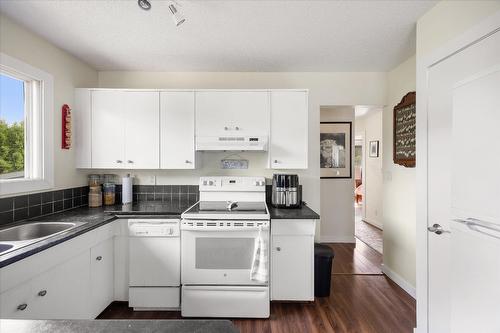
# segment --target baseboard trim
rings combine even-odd
[[[384,274],[399,286],[407,293],[415,299],[416,299],[416,290],[414,286],[413,286],[399,275],[393,271],[383,264],[382,263],[381,267]]]
[[[355,237],[347,236],[335,236],[321,235],[320,238],[320,243],[355,243]]]

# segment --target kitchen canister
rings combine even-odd
[[[126,174],[128,175],[122,178],[122,204],[125,204],[132,203],[133,185],[133,177],[130,176],[130,174]]]

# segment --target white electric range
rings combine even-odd
[[[265,177],[201,177],[199,182],[200,200],[181,215],[181,277],[182,291],[181,304],[182,316],[191,317],[242,317],[265,318],[269,317],[270,306],[268,281],[256,281],[251,278],[251,271],[257,237],[269,248],[270,217],[265,201],[266,195]],[[264,265],[269,270],[268,263]]]

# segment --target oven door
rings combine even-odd
[[[267,283],[252,281],[250,275],[255,245],[255,241],[259,234],[259,226],[261,229],[261,237],[269,250],[269,221],[252,222],[228,221],[212,221],[208,222],[198,221],[184,221],[181,225],[181,280],[183,285],[267,285]]]

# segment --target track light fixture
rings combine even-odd
[[[179,5],[176,1],[172,1],[172,2],[168,7],[171,13],[173,19],[176,26],[179,26],[187,20],[183,17],[183,16],[178,10],[174,4],[174,3],[178,5],[179,7]],[[147,11],[151,9],[151,4],[149,0],[138,0],[138,6],[142,9]]]
[[[177,9],[174,4],[170,4],[169,7],[169,9],[171,13],[175,24],[178,26],[185,22],[186,20],[182,15]]]

